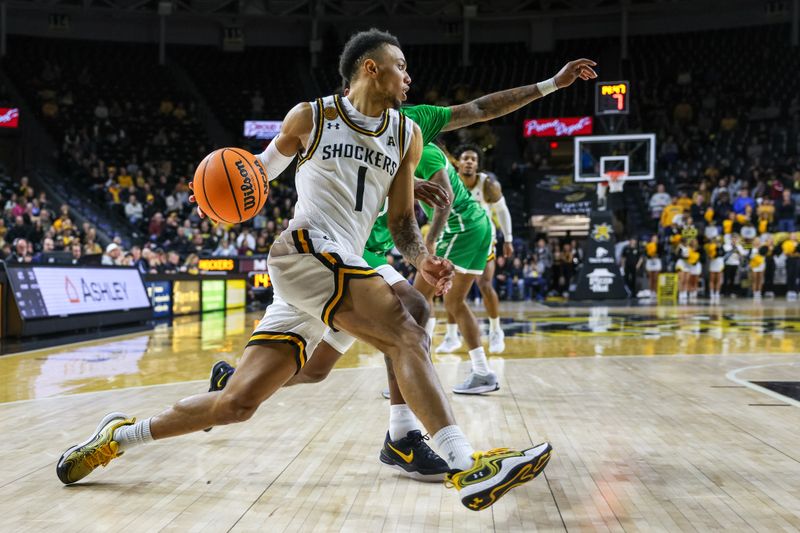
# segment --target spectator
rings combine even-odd
[[[74,241],[70,247],[72,255],[70,263],[74,265],[81,264],[82,254],[82,247],[79,241]]]
[[[548,274],[552,267],[553,263],[553,255],[545,240],[546,239],[541,238],[537,241],[537,245],[534,251],[539,260],[543,263],[545,269]]]
[[[639,270],[643,264],[644,258],[636,238],[631,238],[623,251],[620,263],[623,270],[625,283],[629,293],[629,297],[634,298],[637,296],[636,283]]]
[[[17,238],[12,242],[13,251],[10,256],[6,257],[5,262],[13,264],[17,264],[32,263],[32,257],[30,253],[28,243],[25,238]]]
[[[107,246],[104,254],[101,259],[101,265],[116,265],[120,259],[122,254],[122,250],[118,244],[112,242]]]
[[[22,215],[14,216],[14,224],[8,231],[6,237],[6,241],[13,242],[15,239],[22,238],[27,240],[32,229],[30,225],[26,223],[24,218]]]
[[[237,256],[237,250],[234,244],[229,242],[228,238],[223,238],[220,243],[216,250],[211,254],[216,257],[221,256],[227,257],[230,256]]]
[[[672,199],[670,195],[666,192],[666,188],[664,184],[658,184],[656,193],[650,198],[649,205],[652,219],[659,220],[665,207],[671,203]]]
[[[505,257],[499,255],[496,259],[495,288],[503,299],[511,299],[513,288],[513,283],[512,278],[510,275],[510,270],[505,258]]]
[[[525,298],[525,275],[522,261],[519,257],[515,257],[512,262],[512,265],[509,273],[511,282],[509,286],[509,299],[516,300]],[[516,287],[516,295],[515,297],[514,290]]]
[[[754,199],[750,197],[748,189],[745,187],[740,189],[737,197],[733,204],[733,211],[737,214],[744,214],[748,205],[754,212],[756,208],[756,203]]]
[[[797,207],[795,202],[791,195],[791,191],[787,189],[782,192],[782,198],[776,206],[777,231],[784,232],[794,232],[796,227]]]
[[[109,115],[109,110],[108,108],[102,99],[100,99],[94,110],[94,116],[98,119],[102,121],[108,119]]]
[[[173,274],[182,272],[186,272],[183,268],[180,256],[177,252],[170,250],[167,255],[167,260],[164,266],[163,271],[164,273]]]
[[[160,212],[156,212],[153,216],[148,226],[148,233],[151,238],[159,239],[165,227],[164,217]]]
[[[143,215],[143,207],[135,195],[131,194],[128,201],[125,206],[125,214],[128,219],[132,224],[137,225],[141,222]]]
[[[45,237],[42,241],[42,251],[36,254],[32,258],[33,263],[41,264],[47,262],[44,254],[51,253],[55,251],[55,245],[53,239],[49,237]]]
[[[256,247],[256,240],[248,228],[244,227],[242,230],[241,234],[237,237],[236,242],[236,246],[238,249],[239,254],[244,255],[252,254]]]

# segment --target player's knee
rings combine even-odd
[[[481,292],[485,291],[490,290],[493,288],[491,279],[487,279],[483,277],[479,277],[476,281],[478,287]]]
[[[389,338],[387,355],[391,358],[406,356],[423,356],[427,358],[430,343],[430,339],[425,330],[419,325],[410,320],[406,320],[400,325],[392,330],[391,339]]]
[[[247,397],[246,395],[238,394],[223,394],[219,402],[217,412],[217,424],[229,424],[243,422],[248,420],[254,415],[260,404]]]
[[[302,383],[317,383],[321,382],[327,378],[330,372],[330,369],[309,369],[308,367],[304,367],[298,375],[302,377]]]

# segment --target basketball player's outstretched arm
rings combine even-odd
[[[568,62],[553,78],[538,83],[492,93],[463,104],[451,106],[451,119],[444,127],[442,131],[451,131],[477,123],[487,121],[510,113],[556,90],[570,86],[579,78],[583,80],[589,80],[598,77],[592,67],[597,66],[594,61],[584,58]]]
[[[415,123],[411,145],[399,167],[389,191],[388,226],[397,248],[406,260],[413,265],[428,283],[436,288],[437,294],[442,294],[449,290],[454,274],[453,265],[449,261],[431,255],[425,245],[416,218],[414,208],[414,172],[419,162],[422,151],[422,135],[418,127]]]

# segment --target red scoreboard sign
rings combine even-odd
[[[593,122],[592,117],[588,116],[582,117],[552,118],[525,120],[523,132],[524,137],[555,137],[585,135],[591,135],[593,132]]]
[[[0,108],[0,128],[17,128],[19,124],[19,110],[16,108]]]

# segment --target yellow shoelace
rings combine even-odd
[[[94,450],[86,455],[84,460],[91,468],[95,468],[99,466],[105,467],[110,461],[118,456],[118,445],[115,441],[111,441],[108,443],[98,447]]]

